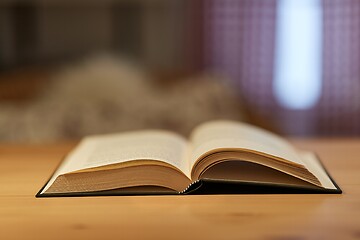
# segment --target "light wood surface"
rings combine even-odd
[[[75,144],[33,145],[0,145],[0,239],[160,239],[269,239],[273,240],[290,239],[360,239],[360,139],[342,139],[324,140],[293,140],[297,146],[316,151],[336,181],[345,192],[341,195],[223,195],[201,196],[150,196],[51,198],[36,199],[34,196],[50,176],[63,156],[72,148]]]

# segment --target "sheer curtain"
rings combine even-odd
[[[320,72],[321,88],[320,95],[313,105],[301,110],[284,107],[278,100],[277,92],[273,91],[275,70],[277,53],[276,49],[278,38],[279,25],[277,21],[280,1],[272,0],[265,1],[259,0],[207,0],[202,2],[202,7],[204,63],[206,68],[220,72],[228,76],[237,87],[241,93],[249,107],[256,123],[279,131],[286,134],[305,135],[337,135],[341,134],[352,135],[360,134],[360,29],[360,1],[354,0],[337,0],[319,1],[321,27]]]

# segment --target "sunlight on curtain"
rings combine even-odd
[[[322,8],[320,0],[279,0],[277,7],[275,59],[274,80],[273,87],[274,93],[279,104],[288,109],[300,110],[304,109],[308,109],[316,105],[321,95],[322,81]]]

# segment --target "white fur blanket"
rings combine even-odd
[[[9,104],[0,103],[0,141],[34,142],[57,141],[65,139],[76,139],[89,134],[96,134],[148,128],[159,128],[173,130],[185,135],[189,134],[192,128],[198,124],[208,120],[221,118],[239,120],[245,120],[240,99],[234,91],[226,84],[224,79],[207,74],[203,74],[165,86],[157,84],[137,68],[123,61],[110,57],[96,57],[64,69],[54,75],[53,80],[44,90],[43,94],[36,99],[20,107]]]

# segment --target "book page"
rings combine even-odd
[[[193,132],[190,138],[192,149],[190,164],[193,166],[200,156],[209,151],[212,151],[218,149],[245,149],[260,152],[287,160],[291,162],[303,165],[303,164],[296,150],[285,140],[280,137],[265,130],[252,126],[248,124],[230,121],[223,121],[214,121],[205,123],[196,128]]]
[[[323,167],[314,153],[305,151],[301,151],[300,154],[304,163],[309,170],[311,172],[318,178],[324,188],[331,189],[337,189]]]
[[[134,160],[157,160],[171,165],[181,170],[184,174],[190,178],[190,171],[188,159],[188,141],[181,136],[167,131],[157,130],[150,130],[146,131],[141,131],[117,134],[111,134],[88,137],[81,141],[79,145],[69,154],[47,185],[49,187],[58,175],[90,168],[102,167],[108,165],[125,163]]]

